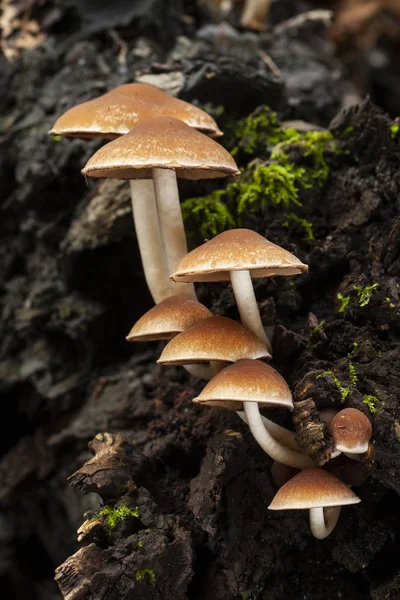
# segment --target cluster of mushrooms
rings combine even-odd
[[[73,107],[56,121],[50,134],[89,139],[96,138],[113,139],[92,156],[81,173],[88,177],[130,179],[134,222],[145,275],[155,306],[136,322],[126,339],[131,342],[169,340],[157,362],[163,365],[183,365],[192,375],[209,381],[194,402],[199,405],[234,411],[247,423],[256,441],[274,461],[272,472],[279,489],[269,508],[273,510],[294,509],[310,509],[310,531],[320,540],[330,534],[337,521],[341,506],[361,501],[334,471],[316,468],[312,460],[297,444],[294,433],[261,415],[260,407],[272,407],[293,410],[292,393],[282,376],[265,361],[271,358],[272,348],[262,323],[253,288],[252,278],[290,276],[307,272],[308,267],[292,254],[251,230],[236,229],[223,232],[189,253],[181,214],[177,178],[204,179],[238,176],[240,172],[231,155],[213,139],[222,134],[214,120],[202,110],[147,84],[125,84],[95,99]],[[358,461],[367,450],[372,428],[368,418],[358,410],[348,408],[341,411],[320,413],[336,443],[334,457],[342,453]],[[216,315],[196,300],[194,282],[222,282],[231,282],[242,323]]]

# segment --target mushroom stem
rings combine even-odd
[[[275,439],[279,443],[294,451],[304,453],[297,443],[295,439],[295,433],[275,423],[269,419],[261,415],[262,422],[269,432]],[[248,421],[246,416],[243,411],[237,411],[238,416],[248,425]]]
[[[340,514],[341,508],[340,506],[332,506],[334,507],[321,508],[323,507],[311,508],[310,511],[309,518],[311,531],[314,537],[318,539],[324,539],[332,532],[336,525]]]
[[[200,379],[210,380],[213,375],[210,365],[206,364],[188,364],[183,366],[190,374],[199,378]]]
[[[142,262],[146,281],[151,294],[156,304],[160,302],[171,295],[171,285],[168,276],[167,264],[161,237],[154,188],[152,180],[138,180],[130,180],[132,208],[137,238]]]
[[[264,329],[258,307],[249,270],[230,271],[231,283],[240,315],[243,324],[261,339],[266,345],[269,352],[271,353],[271,344]]]
[[[240,22],[241,26],[246,27],[250,27],[259,31],[263,31],[265,28],[265,20],[270,8],[271,0],[245,0],[245,3]]]
[[[177,264],[188,252],[187,244],[180,204],[176,173],[174,169],[158,168],[153,168],[152,170],[161,234],[162,243],[165,249],[168,275],[174,272]],[[196,298],[193,284],[189,283],[177,286],[173,281],[172,294],[184,294]]]
[[[284,446],[275,440],[265,427],[259,411],[259,406],[257,402],[244,402],[244,410],[248,421],[249,427],[255,439],[267,454],[272,458],[283,464],[302,469],[309,468],[315,466],[311,458],[304,454],[292,450]]]

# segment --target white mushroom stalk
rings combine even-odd
[[[306,455],[287,448],[274,439],[264,424],[259,410],[259,406],[257,402],[243,402],[244,410],[251,432],[258,443],[269,456],[280,463],[293,467],[301,469],[306,469],[315,466],[311,458]]]
[[[184,227],[180,204],[176,173],[174,169],[160,168],[153,168],[152,170],[161,235],[162,245],[165,249],[168,275],[174,271],[177,264],[188,253],[187,242]],[[194,285],[190,283],[177,286],[174,282],[171,281],[172,293],[181,294],[185,294],[189,296],[195,297]]]
[[[258,336],[266,345],[270,354],[272,351],[271,343],[264,329],[262,322],[255,295],[251,276],[249,270],[238,270],[230,272],[231,283],[242,322],[245,326]]]
[[[262,422],[269,432],[275,439],[279,443],[288,448],[297,452],[305,453],[298,445],[295,438],[295,433],[284,427],[283,427],[262,415],[261,416]],[[237,411],[237,415],[248,425],[248,421],[246,416],[243,411]]]
[[[314,537],[318,539],[324,539],[332,532],[336,525],[341,511],[341,506],[334,506],[332,507],[324,507],[310,508],[309,519],[311,532]]]
[[[138,243],[146,281],[151,294],[156,304],[157,304],[172,294],[172,286],[169,277],[167,263],[162,240],[153,183],[153,180],[144,180],[136,179],[130,181],[132,209]]]

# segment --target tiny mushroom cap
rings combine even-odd
[[[332,421],[331,426],[332,434],[335,444],[336,450],[351,454],[361,454],[367,452],[369,443],[372,433],[372,429],[371,424],[367,416],[359,410],[351,408],[347,408],[338,412]]]
[[[85,139],[90,139],[98,137],[112,139],[126,133],[140,121],[147,118],[168,115],[179,119],[188,125],[213,137],[218,137],[222,134],[213,118],[204,111],[186,102],[173,97],[152,85],[135,83],[120,86],[95,99],[76,105],[59,117],[49,133],[55,135],[63,135],[69,137],[79,137]]]
[[[303,509],[308,509],[341,506],[359,503],[361,501],[348,486],[331,473],[319,468],[313,468],[302,471],[291,479],[279,490],[268,508],[272,510]]]
[[[247,229],[234,229],[223,232],[192,251],[180,261],[171,277],[175,282],[213,282],[230,280],[230,272],[248,270],[252,278],[259,278],[280,275],[291,275],[303,273],[308,271],[308,266],[304,264],[294,255],[255,232]]]
[[[177,295],[169,297],[164,300],[145,313],[134,325],[126,338],[129,342],[144,341],[153,341],[171,338],[190,327],[196,323],[204,319],[212,316],[211,311],[199,302],[186,296]]]
[[[269,365],[258,360],[243,359],[225,368],[209,381],[198,397],[193,400],[197,404],[229,410],[239,411],[243,409],[243,402],[257,402],[260,407],[269,407],[274,406],[283,407],[293,410],[292,394],[287,384],[278,372]]]
[[[212,316],[197,323],[173,338],[166,346],[157,362],[161,364],[168,364],[181,365],[212,361],[235,362],[246,357],[257,359],[270,358],[269,353],[264,343],[254,334],[239,323],[228,318],[219,316]]]
[[[82,172],[85,176],[126,179],[143,179],[152,177],[152,169],[166,169],[175,170],[177,177],[187,179],[215,178],[229,176],[238,176],[240,172],[233,158],[221,145],[177,119],[165,116],[141,120],[129,133],[107,144],[98,150],[89,160]]]

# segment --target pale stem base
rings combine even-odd
[[[316,508],[311,508],[309,518],[311,531],[313,536],[318,539],[324,539],[332,532],[336,525],[341,511],[341,506],[331,507],[324,508],[320,507]]]
[[[249,270],[241,271],[230,271],[231,282],[237,305],[243,325],[253,332],[261,340],[265,343],[269,352],[272,350],[270,341],[264,329],[258,307]]]
[[[302,469],[310,468],[315,466],[312,460],[306,455],[292,450],[284,446],[274,439],[265,427],[259,411],[259,406],[257,402],[244,402],[244,409],[249,426],[254,437],[259,444],[268,455],[275,460],[283,464],[297,468]]]
[[[169,169],[153,168],[152,170],[162,242],[166,255],[168,274],[171,275],[175,270],[178,263],[188,252],[187,244],[180,204],[176,173],[174,169]],[[171,282],[172,290],[172,294],[185,294],[195,298],[194,285]]]
[[[171,285],[169,279],[166,259],[162,242],[153,183],[152,180],[138,180],[130,180],[132,208],[137,238],[146,281],[151,294],[156,304],[160,302],[171,295]]]

